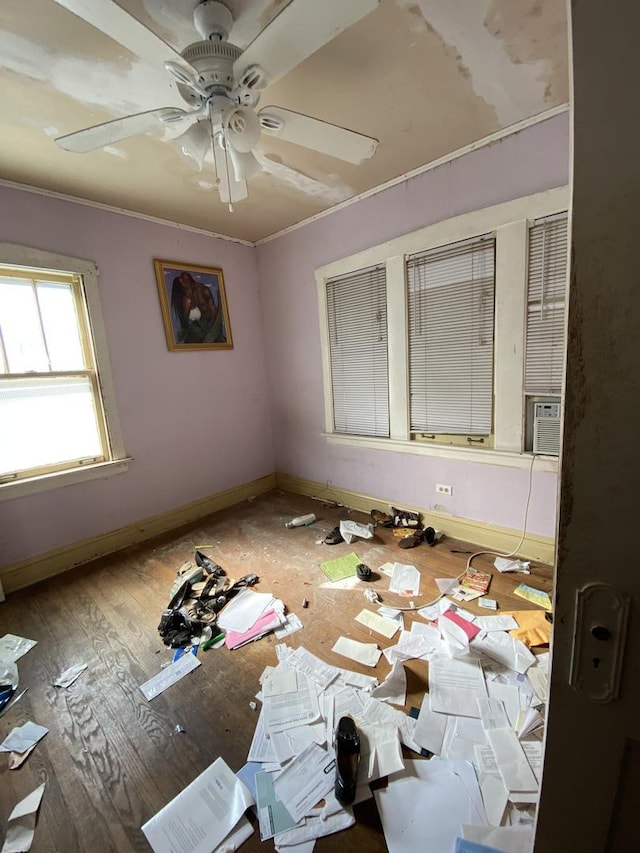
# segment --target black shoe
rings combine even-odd
[[[366,581],[370,581],[372,578],[372,572],[370,568],[365,564],[361,563],[356,566],[356,573],[359,580]]]
[[[360,740],[354,720],[347,716],[340,718],[336,731],[335,740],[336,766],[335,796],[339,803],[344,806],[352,804],[355,800],[358,769],[360,761]]]
[[[201,568],[203,568],[207,574],[217,577],[225,576],[225,572],[221,567],[200,551],[196,550],[195,555],[196,564]]]

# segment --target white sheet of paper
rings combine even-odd
[[[397,661],[412,659],[427,659],[439,649],[439,643],[440,637],[439,632],[434,627],[424,626],[429,633],[423,632],[403,632],[397,645],[385,649],[383,653],[389,663],[393,665]]]
[[[506,827],[483,827],[462,825],[462,838],[508,853],[529,853],[533,848],[533,827],[518,826]]]
[[[254,762],[263,764],[268,763],[279,763],[277,759],[273,743],[267,736],[265,725],[265,713],[263,708],[260,713],[252,741],[247,758],[247,762]]]
[[[526,737],[544,726],[544,719],[540,713],[534,708],[528,708],[527,710],[522,712],[518,721],[518,727],[517,732],[519,740]]]
[[[341,636],[333,646],[332,651],[369,667],[375,667],[380,657],[381,653],[376,644],[366,644]]]
[[[461,760],[473,763],[474,757],[474,747],[479,744],[484,744],[486,740],[482,724],[480,720],[474,718],[450,715],[443,715],[446,720],[446,725],[441,754],[442,757],[451,760]]]
[[[296,614],[288,614],[286,617],[286,621],[284,625],[274,631],[275,636],[279,641],[290,635],[303,628],[303,624]]]
[[[392,704],[404,706],[406,699],[407,679],[404,667],[401,661],[396,661],[382,684],[372,690],[371,696],[379,700],[389,702]]]
[[[283,769],[274,781],[274,791],[277,797],[283,804],[293,819],[298,822],[334,787],[335,777],[333,770],[335,763],[335,754],[313,743]]]
[[[415,566],[398,563],[395,563],[389,587],[389,591],[400,595],[412,597],[419,595],[420,583],[420,572]]]
[[[321,722],[310,725],[300,726],[271,734],[270,739],[273,744],[278,762],[282,767],[288,761],[303,752],[306,747],[313,743],[323,746],[327,743],[327,732],[325,724]]]
[[[297,846],[309,843],[314,844],[315,839],[341,831],[354,825],[355,821],[353,814],[342,809],[338,812],[326,817],[314,814],[306,818],[304,824],[278,834],[274,839],[275,849],[297,853],[305,853],[304,848]]]
[[[7,634],[0,638],[0,659],[14,663],[18,660],[32,648],[37,644],[37,641],[21,637],[17,635]]]
[[[528,792],[537,790],[538,784],[534,774],[530,767],[525,754],[513,729],[492,729],[486,732],[487,738],[493,750],[500,775],[506,788],[511,792]]]
[[[480,792],[472,767],[464,762],[432,761],[415,761],[407,760],[405,770],[397,774],[389,786],[374,792],[389,853],[412,853],[419,850],[427,850],[431,853],[452,853],[462,823],[486,825],[486,818]]]
[[[398,772],[404,768],[404,764],[397,725],[391,724],[375,724],[371,725],[360,723],[359,728],[361,743],[361,762],[358,777],[358,783],[369,783],[381,778]]]
[[[340,674],[340,669],[331,666],[314,655],[302,646],[294,650],[285,644],[279,644],[275,647],[278,659],[310,678],[323,690],[330,684],[337,679]]]
[[[15,727],[0,745],[0,752],[10,752],[23,753],[30,749],[42,739],[49,731],[47,728],[28,721],[21,726]]]
[[[510,726],[515,729],[518,719],[520,711],[520,695],[518,687],[494,681],[487,681],[487,688],[490,699],[503,701]]]
[[[147,700],[151,700],[179,681],[186,675],[201,665],[201,661],[193,654],[185,654],[176,661],[170,664],[146,682],[142,684],[139,688]]]
[[[488,744],[484,745],[478,743],[474,748],[475,757],[473,762],[477,769],[480,775],[493,775],[499,777],[499,771],[495,756],[492,747]]]
[[[540,782],[542,777],[543,753],[543,745],[541,741],[522,741],[521,746],[529,764],[538,782]]]
[[[234,828],[248,807],[255,803],[249,790],[232,772],[222,758],[218,758],[179,794],[154,816],[142,826],[142,830],[155,853],[172,853],[176,850],[186,853],[208,853],[217,847]]]
[[[454,578],[436,578],[435,581],[438,588],[441,594],[445,595],[454,590],[458,585],[458,580]]]
[[[357,622],[389,639],[395,635],[399,628],[399,624],[376,613],[364,609],[354,618]]]
[[[335,720],[339,720],[343,716],[350,715],[354,717],[358,716],[362,711],[364,707],[364,701],[360,692],[350,687],[346,687],[335,693],[333,697],[334,703],[334,716]]]
[[[480,786],[488,822],[495,826],[500,826],[509,797],[508,792],[505,787],[500,776],[497,774],[485,774],[480,777]]]
[[[508,631],[518,628],[518,622],[510,615],[492,615],[488,616],[476,616],[475,623],[477,627],[486,632],[502,630]]]
[[[434,621],[438,619],[440,615],[453,607],[453,603],[447,598],[442,598],[434,604],[422,607],[417,611],[419,615],[429,621]]]
[[[87,669],[88,665],[86,664],[77,664],[71,666],[62,673],[54,683],[54,686],[66,688],[72,685],[83,672]]]
[[[476,699],[486,697],[487,693],[483,671],[479,663],[471,658],[449,658],[442,656],[436,656],[431,659],[429,666],[429,689],[431,700],[431,709],[435,712],[453,714],[463,716],[479,717]]]
[[[269,593],[260,593],[247,589],[237,594],[224,608],[218,616],[217,625],[223,630],[244,633],[250,629],[267,609],[273,604],[274,596]]]
[[[530,563],[528,562],[508,558],[496,557],[494,564],[500,573],[509,572],[517,572],[530,573]]]
[[[371,524],[364,525],[352,520],[341,520],[339,527],[341,535],[347,544],[350,544],[356,537],[364,539],[369,539],[373,538],[373,525]]]
[[[361,724],[391,724],[397,727],[402,744],[406,746],[419,754],[422,748],[415,742],[414,734],[417,720],[410,717],[402,711],[394,708],[374,698],[369,698],[366,702],[363,710],[358,719]]]
[[[495,729],[509,728],[509,722],[504,704],[501,700],[489,698],[476,699],[484,732]]]
[[[320,712],[315,683],[298,672],[297,679],[297,689],[295,693],[290,693],[265,697],[263,706],[265,726],[268,734],[316,722],[320,719]]]
[[[264,698],[297,692],[298,686],[298,682],[296,670],[279,665],[270,672],[264,680],[263,685],[263,694]]]
[[[5,839],[1,853],[25,853],[30,849],[34,836],[37,812],[40,806],[45,788],[44,782],[15,806],[10,815]]]
[[[527,671],[527,677],[536,696],[540,702],[545,703],[548,701],[549,689],[549,677],[547,668],[536,665],[530,667]]]
[[[421,747],[438,756],[442,753],[443,742],[448,715],[435,713],[431,711],[429,694],[425,693],[417,720],[414,733],[414,739]]]
[[[521,674],[525,673],[535,662],[535,657],[523,642],[503,632],[493,632],[485,635],[479,635],[471,641],[472,648],[476,651],[480,651],[486,655]]]

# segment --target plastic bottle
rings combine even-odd
[[[285,523],[285,528],[290,528],[304,526],[308,526],[312,524],[316,521],[316,516],[312,513],[308,514],[293,518],[293,519]]]

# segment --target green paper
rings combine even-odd
[[[332,560],[327,561],[321,564],[322,570],[329,580],[333,582],[356,575],[356,568],[362,561],[354,552]]]

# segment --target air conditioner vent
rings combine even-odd
[[[560,451],[561,422],[560,417],[560,403],[550,403],[535,403],[534,411],[533,452],[542,454],[558,456]]]

